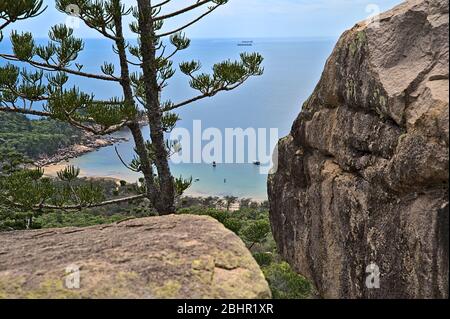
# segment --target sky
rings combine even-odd
[[[384,11],[400,3],[400,0],[229,0],[228,4],[220,8],[206,18],[187,30],[187,35],[192,38],[296,38],[303,37],[336,38],[345,30],[351,27],[357,22],[365,19],[378,12]],[[54,0],[43,0],[48,7],[42,15],[31,20],[16,22],[13,28],[32,32],[36,38],[47,37],[47,33],[50,26],[60,23],[65,23],[69,18],[54,8]],[[76,36],[84,38],[95,38],[100,36],[95,32],[76,21],[69,21],[70,24],[76,27]],[[201,13],[200,9],[181,18],[172,19],[165,24],[166,30],[170,30],[174,27]],[[197,0],[173,0],[170,4],[166,6],[165,13],[187,6]],[[127,5],[135,4],[136,0],[123,0]],[[132,32],[127,32],[126,37],[133,37]],[[155,3],[161,0],[154,0]]]

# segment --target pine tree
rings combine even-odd
[[[0,67],[0,111],[47,117],[63,121],[93,134],[106,135],[125,128],[129,129],[134,139],[136,156],[133,161],[126,165],[129,169],[143,174],[143,195],[150,200],[153,206],[161,215],[175,213],[175,197],[181,194],[191,185],[191,180],[173,177],[169,165],[169,156],[178,150],[178,144],[165,140],[165,135],[175,127],[179,118],[175,111],[200,100],[212,97],[221,92],[230,91],[239,87],[251,77],[262,75],[262,56],[256,53],[242,53],[239,61],[227,60],[214,65],[211,73],[201,72],[201,62],[193,60],[181,63],[178,69],[189,78],[189,85],[199,94],[182,102],[161,101],[161,93],[176,72],[172,58],[180,51],[188,49],[191,42],[183,31],[228,3],[228,0],[191,0],[186,6],[172,12],[163,14],[165,7],[173,0],[163,0],[156,4],[149,0],[135,0],[133,6],[127,7],[119,0],[56,0],[56,8],[63,13],[75,15],[89,27],[111,42],[120,66],[117,72],[113,63],[106,61],[100,68],[101,72],[96,74],[83,71],[83,66],[76,62],[84,47],[84,42],[73,35],[73,30],[65,25],[54,25],[49,32],[50,42],[45,45],[37,45],[31,33],[13,31],[10,36],[13,52],[0,54],[2,58],[14,62]],[[2,0],[0,7],[0,30],[17,20],[32,18],[40,14],[44,8],[41,0]],[[69,76],[81,77],[117,83],[122,87],[121,95],[107,100],[97,100],[93,94],[83,92],[77,87],[68,87]],[[173,30],[166,31],[163,27],[166,20],[203,10],[197,17]],[[125,17],[131,17],[132,21],[128,26],[137,36],[137,44],[128,43],[124,35]],[[142,134],[140,125],[143,115],[150,128],[150,135],[148,141]],[[26,64],[28,68],[19,69],[17,62]],[[36,109],[35,104],[44,103],[43,110]]]

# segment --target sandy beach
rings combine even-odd
[[[92,172],[85,171],[81,168],[79,177],[81,178],[106,179],[110,179],[118,181],[124,180],[128,183],[135,183],[138,181],[130,177],[125,177],[112,174],[107,176],[100,176],[96,175]],[[57,177],[57,173],[67,167],[68,163],[64,162],[53,164],[46,165],[48,166],[43,167],[44,171],[44,175],[50,177]],[[199,198],[216,197],[221,198],[225,198],[222,196],[217,196],[205,193],[193,191],[188,189],[185,193],[184,196]],[[262,203],[268,199],[262,198],[256,198],[252,197],[254,198],[250,198],[253,202]],[[236,205],[234,205],[233,208],[236,209]]]
[[[62,161],[62,162],[51,164],[46,165],[42,167],[44,170],[44,175],[50,177],[56,177],[58,172],[62,170],[68,166],[69,165],[71,165],[70,162]],[[117,180],[124,180],[129,183],[135,183],[136,179],[124,177],[122,176],[111,174],[113,175],[103,176],[99,176],[92,172],[93,173],[80,169],[80,172],[79,177],[84,178],[109,178]]]

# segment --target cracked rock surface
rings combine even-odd
[[[280,141],[278,170],[269,177],[268,188],[273,231],[280,251],[296,270],[312,280],[321,296],[327,298],[448,298],[448,233],[449,91],[448,0],[410,0],[381,15],[379,20],[361,22],[342,35],[326,64],[321,80],[293,125],[290,135]],[[380,269],[380,289],[366,288],[366,268],[374,262]]]
[[[267,283],[259,267],[241,240],[233,233],[212,218],[201,216],[179,215],[128,220],[109,225],[104,225],[85,228],[68,228],[0,233],[0,298],[179,298],[183,299],[202,298],[270,298],[271,294]],[[69,274],[69,288],[75,283],[72,270],[79,268],[80,289],[68,289],[66,279]]]

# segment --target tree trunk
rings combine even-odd
[[[132,134],[136,148],[136,152],[139,157],[141,166],[141,171],[144,175],[144,179],[147,190],[147,198],[151,201],[152,205],[158,212],[161,215],[174,212],[175,209],[168,211],[164,196],[161,196],[162,191],[156,186],[153,174],[152,162],[149,155],[145,144],[145,140],[142,134],[138,121],[137,120],[127,126]],[[121,85],[123,89],[125,103],[135,103],[131,86],[128,63],[126,53],[126,47],[123,34],[122,19],[121,15],[117,14],[114,19],[117,39],[116,44],[120,61],[121,73]],[[113,0],[114,2],[116,12],[120,12],[121,3],[120,0]],[[174,201],[169,202],[170,206],[174,206]],[[148,121],[152,130],[152,122]]]
[[[154,154],[154,162],[158,172],[160,191],[160,201],[159,205],[162,210],[158,212],[162,215],[175,213],[175,193],[174,180],[171,173],[169,165],[169,155],[166,147],[163,127],[162,126],[162,111],[160,107],[159,94],[160,90],[157,79],[158,68],[156,59],[155,36],[152,14],[151,1],[147,0],[138,0],[139,18],[139,26],[142,57],[142,68],[144,79],[148,119],[150,127],[150,133]]]

